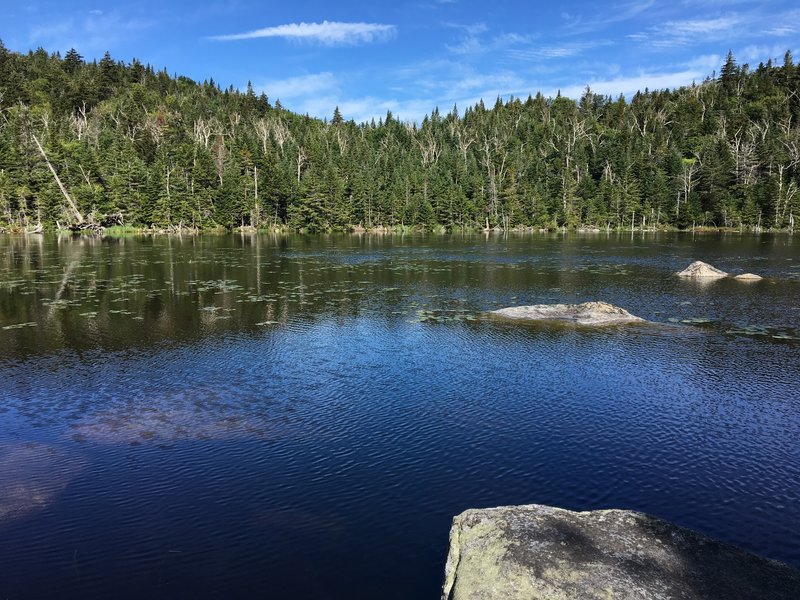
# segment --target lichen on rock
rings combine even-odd
[[[760,557],[649,515],[625,510],[608,510],[577,512],[541,505],[527,505],[468,510],[454,518],[450,536],[450,550],[446,566],[442,600],[557,600],[578,599],[595,600],[612,598],[693,599],[787,600],[800,598],[800,573],[783,564]]]

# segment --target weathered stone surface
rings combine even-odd
[[[762,279],[762,277],[756,274],[750,273],[745,273],[734,276],[734,279],[742,281],[757,281]]]
[[[728,276],[728,273],[718,269],[709,264],[702,261],[695,261],[682,271],[677,273],[678,276],[689,278],[723,278]]]
[[[713,600],[787,600],[800,598],[800,573],[783,564],[765,559],[654,517],[625,510],[576,512],[540,505],[528,505],[466,511],[454,518],[451,535],[442,600],[565,600],[570,599]]]
[[[491,311],[492,315],[513,319],[566,321],[582,325],[603,325],[620,324],[644,321],[640,318],[635,316],[623,309],[604,302],[587,302],[579,304],[548,304],[512,307]]]

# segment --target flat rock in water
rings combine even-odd
[[[783,564],[763,558],[652,516],[626,510],[608,510],[576,512],[540,505],[527,505],[465,511],[453,520],[442,600],[633,599],[795,600],[800,598],[800,573]]]
[[[695,261],[682,271],[677,273],[678,276],[689,278],[720,278],[727,277],[728,273],[718,269],[709,264],[702,261]]]
[[[644,321],[640,318],[635,316],[623,309],[604,302],[587,302],[579,304],[547,304],[512,307],[491,311],[492,315],[513,319],[534,320],[545,320],[565,321],[583,325],[603,325],[620,324]]]
[[[745,273],[734,276],[734,279],[742,281],[757,281],[762,279],[762,277],[756,274],[750,273]]]

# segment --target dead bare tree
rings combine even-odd
[[[455,120],[450,123],[450,131],[455,141],[457,147],[462,157],[465,167],[467,164],[467,154],[469,149],[476,141],[474,134],[468,134],[465,127],[462,126],[458,120]]]
[[[298,146],[298,153],[296,162],[297,168],[297,180],[299,184],[301,177],[301,172],[302,168],[307,162],[307,154],[302,146]]]
[[[700,172],[700,166],[699,161],[695,158],[690,159],[684,159],[682,162],[682,171],[680,175],[680,179],[682,186],[683,199],[684,203],[688,202],[690,195],[697,183],[694,177]],[[681,193],[679,193],[676,202],[676,217],[678,216],[681,202]]]
[[[211,138],[214,134],[216,129],[218,129],[218,124],[214,118],[206,120],[201,117],[194,122],[194,135],[195,141],[202,144],[204,148],[208,149]]]
[[[75,133],[77,140],[81,141],[88,127],[88,118],[85,100],[80,108],[79,106],[70,116],[70,123]]]
[[[270,131],[273,139],[278,146],[282,155],[285,143],[291,139],[291,134],[287,125],[280,119],[275,119],[270,122]]]
[[[52,164],[49,160],[44,149],[35,134],[31,133],[32,138],[45,161],[54,178],[68,205],[71,210],[74,217],[78,224],[84,223],[84,218],[78,209],[76,204],[65,187]]]
[[[415,142],[419,148],[421,154],[423,167],[428,167],[436,164],[443,151],[443,146],[438,141],[433,133],[429,129],[422,139],[415,138]]]

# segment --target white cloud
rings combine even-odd
[[[751,45],[744,48],[740,54],[735,54],[736,58],[741,58],[743,61],[753,63],[762,62],[766,63],[768,60],[772,59],[774,63],[782,64],[785,53],[789,48],[782,45]]]
[[[723,57],[718,54],[707,54],[693,57],[684,63],[686,67],[703,70],[710,74],[711,71],[719,69],[723,62]]]
[[[506,100],[511,96],[523,98],[541,91],[543,95],[553,97],[560,91],[562,96],[580,98],[588,85],[597,94],[615,97],[621,94],[629,97],[638,91],[671,88],[702,82],[710,72],[708,66],[718,62],[715,56],[699,56],[673,71],[643,71],[631,74],[622,72],[604,77],[571,75],[554,79],[550,76],[541,81],[516,71],[478,71],[469,66],[448,61],[430,61],[420,65],[413,65],[393,72],[392,80],[404,83],[393,90],[383,87],[387,93],[384,97],[368,93],[349,95],[351,86],[327,72],[267,82],[258,86],[272,98],[280,98],[286,108],[300,113],[329,119],[337,105],[345,118],[361,122],[383,118],[389,109],[397,119],[418,123],[437,106],[446,113],[457,103],[461,111],[482,101],[488,106],[493,105],[497,96]],[[412,96],[407,96],[403,93],[411,88],[417,92]]]
[[[610,42],[599,40],[594,41],[580,42],[561,44],[550,44],[532,47],[522,48],[513,48],[508,51],[508,56],[514,59],[524,61],[554,59],[572,57],[577,55],[589,49],[602,46],[610,45]]]
[[[28,40],[31,45],[40,45],[51,50],[66,50],[74,48],[86,55],[97,54],[109,50],[124,40],[137,36],[141,32],[154,26],[154,22],[133,18],[116,11],[105,13],[101,11],[89,11],[88,15],[81,18],[77,17],[51,22],[44,22],[28,31]]]
[[[778,37],[783,37],[795,34],[800,31],[800,10],[791,10],[781,15],[773,21],[774,25],[768,28],[765,32],[768,35]]]
[[[259,82],[253,86],[256,91],[265,93],[271,98],[282,100],[300,98],[307,95],[331,92],[338,89],[336,77],[330,72],[318,73],[292,77],[284,79]]]
[[[728,38],[747,24],[748,20],[742,15],[732,14],[723,17],[670,21],[651,27],[647,31],[628,35],[629,39],[657,48],[666,48],[691,45],[701,42],[709,42],[720,41]]]
[[[705,36],[728,32],[738,25],[742,22],[742,17],[735,15],[728,15],[728,16],[709,19],[699,19],[667,22],[661,27],[662,31],[665,30],[678,37],[689,36]]]
[[[582,34],[599,31],[611,25],[637,18],[654,6],[656,0],[632,0],[634,1],[607,6],[600,4],[603,8],[602,14],[584,21],[583,15],[562,12],[561,17],[566,21],[566,32],[572,34]]]
[[[712,43],[725,43],[729,45],[747,39],[758,39],[764,37],[785,37],[793,35],[800,31],[800,10],[792,10],[779,13],[772,13],[754,9],[746,12],[739,12],[688,19],[667,21],[628,36],[631,40],[656,49],[666,49]]]
[[[467,35],[463,36],[457,44],[446,44],[445,49],[454,54],[476,56],[481,54],[503,50],[507,48],[529,44],[538,37],[534,34],[505,33],[491,37],[487,36],[481,37],[480,34],[488,31],[484,24],[480,26],[462,26],[448,25],[452,27],[457,27],[466,31]]]
[[[568,85],[560,88],[561,95],[579,99],[588,85],[595,94],[608,95],[614,97],[620,94],[629,96],[638,91],[650,90],[671,89],[682,86],[689,85],[693,82],[699,83],[704,80],[706,73],[696,70],[687,70],[678,72],[654,74],[643,73],[638,75],[602,80],[588,80],[584,83]],[[542,93],[546,96],[554,96],[558,89],[554,89]]]
[[[394,25],[357,22],[352,23],[324,21],[320,23],[293,23],[259,29],[243,33],[213,36],[213,40],[226,41],[276,37],[299,41],[309,41],[331,46],[336,45],[352,45],[385,40],[393,36],[396,30]]]

